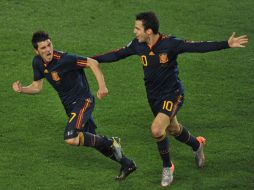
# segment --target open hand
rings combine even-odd
[[[243,35],[238,37],[235,37],[235,34],[237,33],[233,32],[228,41],[228,44],[230,48],[239,47],[246,47],[243,45],[248,43],[248,40],[247,35]]]

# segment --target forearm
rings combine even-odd
[[[104,54],[98,55],[91,57],[92,58],[96,60],[100,63],[109,62],[114,62],[127,57],[135,54],[135,53],[132,48],[127,47],[125,47],[120,49],[114,50],[112,51]]]
[[[223,41],[219,42],[185,42],[180,44],[177,48],[177,53],[191,52],[204,53],[214,51],[216,51],[229,48],[228,42],[226,41]]]
[[[109,52],[111,53],[107,53],[105,54],[99,55],[92,57],[90,57],[98,61],[99,63],[112,62],[118,61],[120,59],[115,52]]]
[[[27,86],[22,86],[22,84],[18,81],[14,82],[12,86],[14,91],[18,93],[28,94],[32,95],[34,94],[38,94],[42,89],[43,84],[43,80],[41,79],[42,80],[34,81],[29,85]]]
[[[99,66],[98,62],[94,61],[93,62],[89,64],[89,66],[91,69],[93,73],[94,74],[98,84],[99,88],[101,88],[106,87],[103,74]]]
[[[26,86],[22,86],[21,89],[20,93],[31,95],[34,95],[40,93],[41,90],[39,88],[35,88],[33,85],[33,84]]]

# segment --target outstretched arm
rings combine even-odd
[[[43,79],[37,81],[33,81],[30,85],[26,86],[22,86],[21,82],[19,81],[14,82],[12,85],[13,90],[18,93],[31,94],[29,95],[37,94],[42,90],[43,84]]]
[[[136,53],[134,47],[135,41],[131,41],[128,45],[122,48],[115,50],[109,52],[104,54],[98,55],[91,57],[92,58],[96,60],[100,63],[109,62],[114,62],[127,57],[135,54]]]
[[[235,33],[233,33],[231,37],[230,37],[228,41],[222,41],[218,42],[214,41],[200,42],[193,42],[179,41],[177,47],[176,45],[175,51],[177,54],[187,52],[193,52],[204,53],[214,51],[223,50],[221,49],[240,47],[245,47],[244,44],[248,43],[248,39],[246,35],[241,36],[239,37],[235,37]]]
[[[87,61],[86,66],[90,67],[92,71],[96,78],[99,88],[97,92],[97,96],[100,100],[101,99],[108,94],[108,90],[105,83],[103,74],[99,66],[99,64],[96,60],[89,58],[87,58]]]

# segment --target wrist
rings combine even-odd
[[[22,89],[24,88],[20,87],[20,90],[17,92],[21,94],[22,92],[23,94],[23,90]]]
[[[101,84],[103,85],[99,85],[100,90],[101,89],[103,89],[107,88],[105,84]]]
[[[228,40],[227,42],[226,40],[227,48],[231,48],[230,41]]]

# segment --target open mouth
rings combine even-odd
[[[53,54],[49,52],[49,53],[46,54],[45,58],[47,61],[51,61],[51,60],[53,56],[52,57]]]

